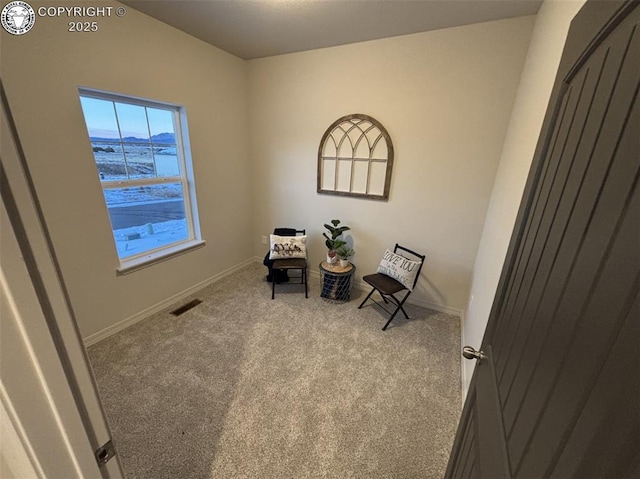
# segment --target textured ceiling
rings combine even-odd
[[[339,45],[519,16],[536,14],[543,0],[122,0],[123,3],[245,60]]]

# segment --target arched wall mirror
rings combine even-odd
[[[380,200],[388,200],[394,155],[393,145],[386,129],[374,118],[361,114],[351,114],[337,120],[325,132],[320,143],[318,154],[317,193],[358,197]]]

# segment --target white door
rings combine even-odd
[[[39,207],[37,196],[32,187],[17,135],[14,130],[8,105],[2,88],[0,163],[0,187],[2,202],[0,235],[1,293],[0,367],[1,375],[0,393],[3,436],[3,449],[0,462],[1,472],[9,477],[121,478],[122,474],[117,455],[99,466],[96,450],[110,441],[110,434],[84,348],[80,338],[68,297]]]

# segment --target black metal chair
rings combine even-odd
[[[305,298],[308,298],[307,273],[307,258],[286,258],[284,259],[275,259],[271,265],[272,273],[272,301],[275,296],[275,289],[276,283],[280,284],[279,278],[286,274],[291,270],[301,270],[300,282],[295,284],[304,284],[305,292]],[[295,230],[291,229],[290,231],[294,231],[294,234],[283,234],[280,236],[286,236],[305,235],[307,230]]]
[[[383,273],[377,273],[364,276],[363,280],[367,283],[373,288],[357,308],[361,309],[366,302],[370,299],[390,315],[388,320],[382,329],[384,331],[399,311],[402,311],[406,319],[410,319],[403,307],[403,305],[416,285],[426,256],[415,252],[396,243],[393,252],[411,261],[419,261],[418,269],[415,276],[411,290],[397,280]],[[377,291],[380,294],[385,304],[395,306],[394,310],[390,311],[378,302],[371,298],[372,294]],[[395,295],[404,291],[407,291],[402,298],[397,297]]]

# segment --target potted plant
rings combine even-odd
[[[331,224],[323,224],[330,234],[330,237],[326,232],[322,233],[325,238],[325,244],[328,250],[327,255],[327,263],[333,264],[338,260],[336,250],[342,246],[346,246],[347,242],[339,238],[346,231],[351,229],[347,226],[340,226],[340,219],[335,219],[331,220]]]
[[[340,260],[340,267],[344,267],[348,266],[349,262],[349,258],[355,254],[354,250],[350,248],[345,244],[336,249],[336,254]]]

